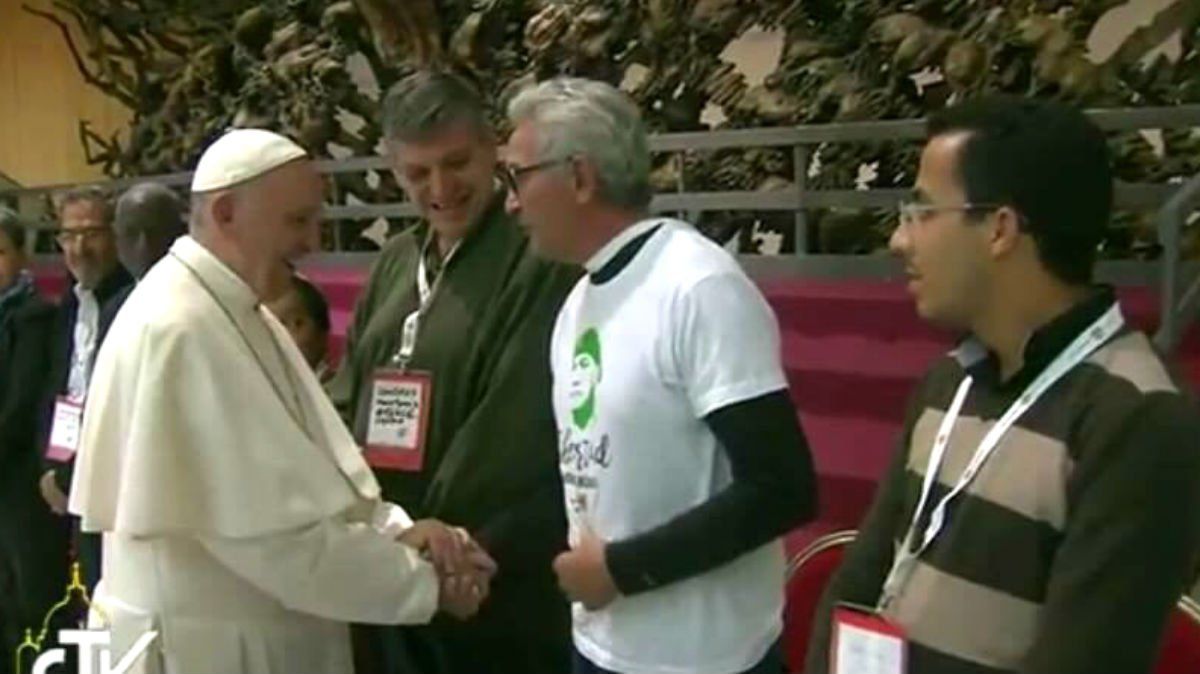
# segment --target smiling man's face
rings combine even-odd
[[[452,240],[458,240],[485,211],[496,191],[495,174],[497,151],[495,137],[467,122],[452,124],[420,140],[393,141],[389,143],[389,157],[397,179],[420,213],[438,234]]]

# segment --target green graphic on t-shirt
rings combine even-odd
[[[596,412],[596,388],[601,378],[601,346],[598,332],[592,327],[580,334],[575,346],[571,367],[568,395],[573,423],[581,431],[586,429],[594,420]]]

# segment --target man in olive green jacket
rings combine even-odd
[[[444,618],[428,628],[360,628],[357,633],[359,670],[465,674],[560,673],[569,669],[569,611],[551,571],[552,558],[565,546],[565,517],[550,399],[548,342],[555,314],[580,272],[534,258],[523,230],[503,211],[504,194],[495,181],[496,139],[476,90],[458,76],[442,73],[418,73],[396,84],[384,101],[384,127],[393,170],[425,221],[389,241],[378,258],[350,329],[345,363],[328,387],[361,444],[367,443],[375,379],[383,371],[419,372],[429,377],[428,417],[419,459],[397,468],[368,449],[386,500],[398,503],[415,518],[435,518],[462,528],[492,556],[500,568],[478,615],[465,623]],[[403,343],[406,325],[412,337],[407,349]]]

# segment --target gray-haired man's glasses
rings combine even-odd
[[[509,164],[502,164],[498,166],[497,173],[508,190],[515,194],[518,190],[519,181],[523,176],[536,171],[567,163],[573,161],[573,157],[547,160],[526,166],[516,166]]]
[[[77,241],[92,242],[112,234],[112,229],[107,226],[90,226],[86,227],[73,229],[60,229],[55,232],[54,237],[60,246],[67,246]]]

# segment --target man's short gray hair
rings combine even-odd
[[[647,136],[640,112],[633,101],[617,88],[600,81],[568,77],[559,77],[545,81],[518,94],[508,106],[508,117],[514,125],[527,121],[535,124],[540,162],[571,157],[586,158],[594,164],[599,177],[602,197],[613,205],[643,211],[650,203],[652,192],[649,180],[650,158]]]
[[[483,135],[492,133],[485,102],[476,88],[462,76],[446,71],[425,70],[417,72],[399,81],[387,91],[382,104],[382,124],[384,136],[388,140],[405,142],[424,139],[455,123],[468,123]]]
[[[114,205],[108,192],[99,186],[80,186],[66,189],[53,195],[52,199],[57,217],[61,218],[65,209],[72,204],[83,202],[91,203],[100,207],[102,219],[105,226],[112,225]]]

